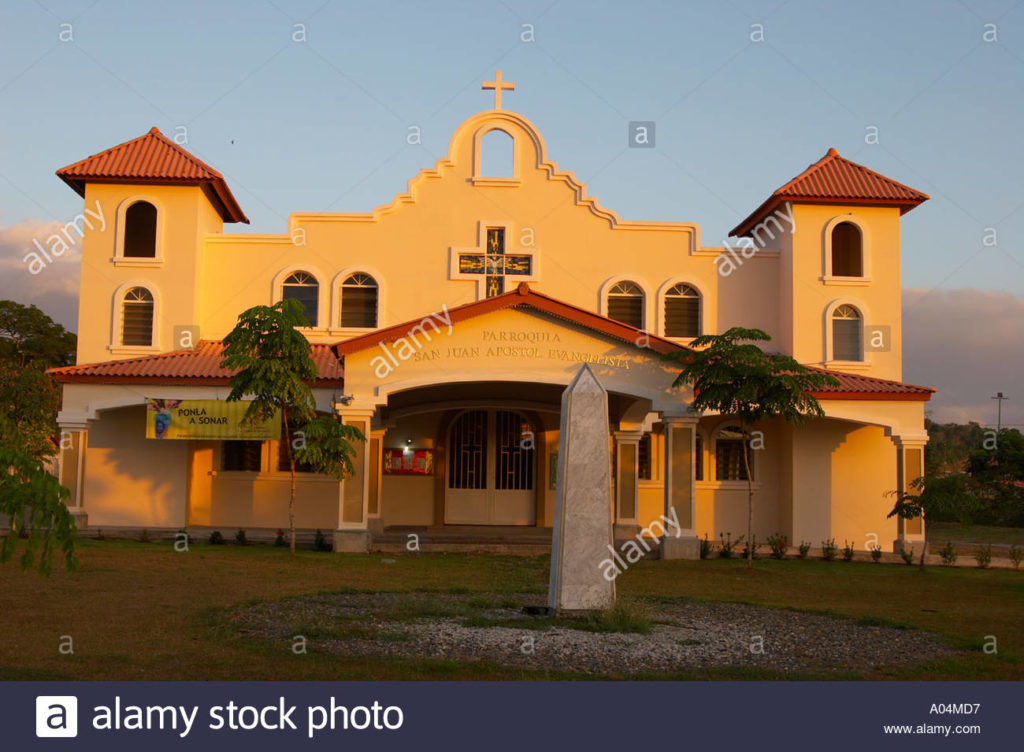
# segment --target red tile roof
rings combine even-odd
[[[147,134],[118,145],[58,170],[56,174],[82,196],[87,182],[200,185],[225,221],[249,223],[220,173],[163,135],[157,128],[153,127]]]
[[[524,281],[517,289],[498,296],[463,305],[446,312],[452,324],[505,308],[532,308],[552,315],[634,345],[643,337],[651,350],[660,354],[689,349],[675,342],[651,335],[644,331],[561,301],[533,290]],[[813,395],[823,399],[843,399],[927,401],[935,389],[861,375],[855,375],[811,367],[815,371],[830,374],[840,382],[838,386],[825,388]],[[420,323],[420,318],[343,341],[334,345],[332,349],[338,357],[377,346],[381,343],[390,343],[408,334],[410,329]]]
[[[857,374],[852,374],[812,367],[807,367],[812,371],[830,375],[839,381],[839,386],[827,386],[812,395],[819,399],[843,399],[848,400],[857,399],[868,400],[887,399],[911,401],[928,401],[936,390],[930,387],[916,385]]]
[[[902,214],[927,200],[929,196],[840,156],[834,148],[830,148],[824,157],[778,189],[749,216],[730,232],[731,236],[745,236],[762,219],[784,201],[804,203],[857,204],[891,206],[899,206]]]
[[[642,339],[648,344],[648,348],[660,354],[681,349],[677,343],[658,337],[626,324],[613,320],[532,290],[524,281],[515,290],[493,297],[462,305],[446,312],[451,324],[505,308],[530,308],[547,313],[634,345]],[[381,343],[390,343],[407,335],[411,327],[416,326],[421,320],[417,319],[346,340],[334,345],[333,349],[338,356],[374,347]]]
[[[203,340],[192,350],[177,351],[121,360],[56,368],[49,371],[60,383],[149,383],[165,385],[224,385],[234,373],[220,367],[224,347],[222,342]],[[494,311],[509,308],[532,308],[633,345],[643,336],[651,350],[660,354],[688,349],[675,342],[651,335],[633,327],[593,313],[532,290],[523,282],[515,291],[454,308],[447,312],[452,324]],[[813,371],[830,374],[839,381],[839,385],[826,387],[812,394],[819,399],[928,401],[935,389],[861,375],[844,373],[811,367]],[[392,342],[407,334],[411,327],[420,323],[418,319],[330,345],[312,344],[312,356],[320,374],[314,385],[320,387],[343,387],[343,369],[337,360],[347,354],[374,347],[383,342]]]
[[[107,362],[63,367],[50,370],[56,381],[64,383],[157,383],[167,385],[218,385],[228,383],[234,372],[220,367],[224,348],[222,341],[200,341],[195,350],[184,350]],[[343,371],[328,345],[312,344],[312,356],[320,375],[314,385],[320,387],[341,387],[343,383]]]

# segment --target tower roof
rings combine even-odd
[[[87,182],[114,183],[198,185],[202,188],[225,222],[249,222],[220,173],[194,156],[153,127],[144,135],[115,146],[58,170],[56,174],[83,197]]]
[[[852,204],[899,207],[902,214],[929,199],[928,195],[895,181],[841,156],[831,147],[823,158],[813,164],[773,193],[750,215],[731,231],[732,236],[747,236],[753,227],[780,204],[786,201],[807,203]]]

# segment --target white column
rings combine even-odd
[[[380,428],[371,430],[367,437],[369,499],[368,506],[368,527],[371,533],[383,531],[382,510],[383,500],[382,496],[383,452],[383,441],[387,429]]]
[[[84,507],[85,500],[83,491],[85,468],[85,457],[88,444],[88,420],[83,418],[63,418],[59,417],[58,425],[60,430],[58,451],[59,461],[59,482],[70,490],[70,495],[66,504],[80,530],[88,525],[87,513]]]
[[[365,552],[369,550],[370,536],[368,525],[370,444],[372,409],[356,409],[338,404],[335,409],[344,423],[358,428],[366,438],[366,442],[353,442],[356,454],[352,459],[354,470],[353,474],[339,483],[339,504],[338,525],[334,535],[334,551],[339,552]]]
[[[639,488],[638,479],[639,444],[643,431],[633,430],[622,430],[614,432],[615,464],[616,471],[615,488],[615,527],[639,527]],[[625,537],[635,535],[634,530]]]
[[[897,487],[901,493],[920,494],[920,489],[914,486],[914,481],[924,475],[924,448],[928,441],[927,432],[898,434],[892,437],[897,449]],[[893,545],[893,551],[898,552],[903,548],[912,549],[918,555],[925,544],[925,522],[922,516],[914,519],[897,518],[897,537]]]
[[[666,532],[662,540],[662,557],[666,559],[699,559],[700,547],[695,530],[695,512],[696,508],[694,458],[696,427],[699,417],[692,415],[663,415],[665,452],[664,471],[664,517]]]

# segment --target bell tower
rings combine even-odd
[[[902,362],[900,265],[900,217],[930,197],[845,158],[832,148],[820,159],[775,192],[730,233],[734,236],[750,238],[756,246],[768,235],[780,249],[779,348],[803,364],[894,380],[901,380]],[[780,223],[778,214],[787,218]]]
[[[77,359],[79,363],[100,362],[172,350],[174,326],[193,326],[201,320],[199,250],[204,236],[222,231],[224,222],[248,222],[221,174],[169,139],[154,127],[146,134],[58,170],[56,174],[83,198],[89,222],[83,224]]]

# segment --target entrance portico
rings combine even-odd
[[[347,405],[338,409],[342,415],[373,413],[372,429],[381,436],[380,505],[366,528],[386,532],[397,525],[550,527],[554,510],[560,396],[581,362],[588,362],[609,393],[609,420],[613,430],[607,441],[614,488],[616,530],[619,537],[631,537],[640,531],[639,447],[644,428],[660,424],[662,413],[686,413],[685,393],[671,387],[676,372],[660,358],[678,345],[555,300],[520,285],[515,291],[341,343],[333,349],[345,362]],[[675,443],[676,480],[684,487],[672,492],[672,500],[686,516],[683,527],[694,537],[692,498],[692,443]]]

